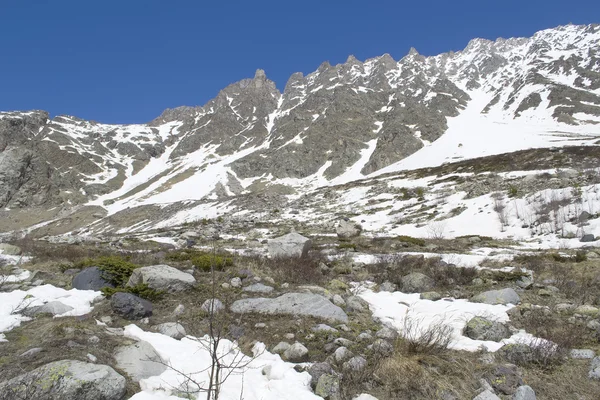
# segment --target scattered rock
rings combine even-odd
[[[370,333],[366,332],[362,332],[357,336],[357,340],[360,342],[369,342],[373,340],[373,337]]]
[[[38,354],[43,351],[43,348],[39,348],[39,347],[37,348],[33,348],[26,351],[19,356],[19,357],[26,358],[32,357]]]
[[[165,291],[169,293],[173,293],[187,290],[191,288],[196,282],[195,278],[190,274],[166,265],[155,265],[136,269],[135,268],[126,286],[135,286],[139,284],[147,284],[150,288],[161,291]]]
[[[430,291],[432,292],[425,292],[420,294],[420,299],[433,301],[437,301],[443,298],[442,297],[438,292]]]
[[[394,348],[392,344],[387,341],[383,339],[377,339],[372,345],[372,350],[376,353],[380,355],[387,356],[391,355],[394,351]]]
[[[391,340],[395,340],[398,336],[398,332],[395,330],[388,327],[384,327],[375,333],[376,337],[378,338]]]
[[[367,360],[364,358],[360,356],[357,356],[353,357],[343,364],[343,369],[347,371],[353,371],[357,372],[363,370],[367,365]]]
[[[168,322],[153,326],[153,329],[162,334],[178,340],[186,336],[186,332],[184,328],[181,324],[174,322]]]
[[[306,293],[287,293],[276,298],[262,298],[244,299],[235,301],[231,307],[231,310],[236,313],[253,313],[276,314],[281,314],[297,316],[310,316],[323,319],[334,322],[340,322],[344,323],[348,322],[348,317],[344,311],[324,297],[316,294]]]
[[[494,390],[506,395],[513,395],[518,387],[524,384],[523,380],[520,375],[516,366],[512,364],[502,364],[494,367],[485,377],[492,386]]]
[[[0,384],[0,393],[7,395],[2,399],[11,400],[26,398],[31,393],[35,393],[35,400],[51,400],[55,399],[68,400],[81,400],[85,399],[102,400],[119,400],[125,397],[126,391],[126,379],[109,366],[89,363],[73,360],[63,360],[50,363]]]
[[[235,277],[231,279],[230,283],[231,287],[235,288],[239,288],[242,287],[242,282],[241,278],[237,277]]]
[[[328,325],[324,324],[319,324],[315,326],[310,329],[314,332],[325,332],[334,333],[338,332],[338,330]]]
[[[92,335],[94,336],[90,336],[87,341],[91,344],[96,344],[100,343],[100,338],[98,336]]]
[[[311,387],[315,388],[319,379],[323,375],[328,374],[332,375],[334,372],[332,367],[329,363],[323,362],[318,362],[320,363],[315,363],[310,366],[307,371],[310,375],[312,379],[311,380]]]
[[[97,267],[89,267],[76,274],[73,278],[72,283],[72,288],[80,290],[91,290],[98,291],[105,287],[109,287],[114,288],[114,285],[104,278],[104,272]]]
[[[487,291],[479,294],[473,297],[470,301],[475,302],[489,304],[493,305],[500,304],[517,304],[520,302],[520,298],[513,288],[507,288],[506,289],[494,290]]]
[[[274,258],[299,257],[306,256],[311,247],[312,243],[311,240],[295,232],[288,233],[290,234],[269,240],[267,246],[269,255]]]
[[[339,238],[346,239],[356,237],[360,235],[362,231],[362,227],[358,224],[353,222],[346,218],[341,220],[340,220],[336,228],[336,233]]]
[[[288,340],[293,340],[295,338],[295,334],[291,333],[286,333],[285,335],[284,333],[284,338]]]
[[[592,359],[596,356],[594,350],[588,349],[572,349],[570,352],[570,357],[574,359]]]
[[[338,348],[334,351],[333,358],[338,365],[340,365],[354,356],[354,354],[347,348],[342,346]]]
[[[589,378],[595,380],[600,380],[600,356],[597,356],[592,359],[588,375]]]
[[[225,308],[224,304],[218,299],[214,298],[216,299],[208,299],[202,304],[201,309],[203,311],[210,314],[211,313],[218,313],[224,310]]]
[[[174,316],[178,316],[182,315],[185,311],[185,306],[183,304],[179,304],[175,309],[173,313]]]
[[[536,400],[536,397],[535,392],[531,387],[527,385],[523,385],[523,386],[518,387],[514,394],[512,398],[512,400]]]
[[[529,289],[533,287],[534,281],[533,276],[533,272],[529,271],[528,270],[528,275],[520,277],[515,283],[519,288],[524,289]]]
[[[273,291],[274,289],[273,287],[265,285],[261,283],[256,283],[249,286],[243,288],[243,291],[247,292],[256,293],[269,293]]]
[[[272,350],[273,353],[278,354],[282,354],[290,348],[291,346],[289,343],[285,342],[279,342]]]
[[[335,294],[332,299],[332,301],[336,306],[340,307],[344,307],[346,306],[346,302],[339,294]]]
[[[97,362],[97,357],[89,353],[86,356],[86,357],[90,362],[95,363]]]
[[[346,299],[346,306],[348,311],[351,312],[363,312],[369,309],[368,303],[364,300],[361,298],[357,296],[351,296]]]
[[[430,291],[433,287],[434,283],[433,279],[419,272],[414,272],[407,275],[403,276],[401,280],[402,284],[402,291],[406,293],[418,293]]]
[[[152,304],[148,301],[130,293],[118,292],[111,297],[111,307],[114,312],[129,320],[135,320],[144,318],[152,315]]]
[[[6,243],[0,243],[0,254],[2,254],[12,256],[17,256],[21,255],[22,251],[20,247]]]
[[[492,321],[483,317],[478,316],[471,319],[467,324],[464,331],[465,336],[475,340],[493,341],[498,342],[503,339],[511,337],[511,333],[508,327],[503,323]]]
[[[52,301],[41,306],[37,306],[28,308],[23,311],[23,315],[28,316],[33,316],[41,314],[50,314],[54,316],[61,315],[73,310],[74,308],[70,306],[64,304],[58,301]]]
[[[473,400],[501,400],[499,397],[492,392],[488,390],[485,390],[475,397]]]
[[[592,234],[585,234],[581,237],[580,242],[594,242],[596,239],[594,235]]]
[[[254,327],[259,329],[263,329],[267,327],[266,323],[256,323],[254,326]]]
[[[574,310],[575,313],[587,316],[593,317],[597,317],[599,314],[600,310],[596,307],[589,305],[581,305]]]
[[[148,342],[140,341],[130,345],[121,347],[117,349],[114,355],[117,367],[127,373],[131,378],[135,382],[154,376],[159,375],[167,369],[167,366],[155,350]]]
[[[391,292],[395,292],[397,289],[397,285],[394,284],[388,281],[386,281],[379,286],[379,291]]]
[[[322,374],[319,378],[315,390],[315,394],[321,397],[326,400],[341,400],[340,387],[340,382],[338,377],[334,375],[330,374]]]
[[[291,362],[296,363],[307,361],[308,357],[308,350],[305,346],[297,342],[289,347],[283,354],[284,359]]]

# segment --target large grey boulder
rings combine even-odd
[[[24,399],[47,400],[122,400],[126,393],[126,379],[109,366],[89,363],[73,360],[63,360],[50,363],[0,384],[0,400],[20,400]]]
[[[231,310],[236,313],[251,313],[278,314],[298,316],[309,316],[319,318],[333,322],[348,323],[348,316],[341,308],[333,304],[326,298],[320,295],[309,293],[287,293],[276,298],[259,298],[243,299],[235,301],[231,306]]]
[[[147,284],[150,288],[161,291],[165,291],[169,293],[173,293],[187,290],[193,287],[196,282],[195,278],[190,274],[166,265],[154,265],[135,269],[127,283],[127,286],[135,286],[139,284]]]
[[[481,293],[471,298],[471,302],[475,302],[489,304],[493,305],[502,304],[517,304],[520,302],[520,298],[514,289],[510,288],[506,288],[504,289],[496,290],[492,290]]]
[[[151,316],[153,308],[151,302],[129,293],[117,292],[111,298],[111,307],[114,312],[129,320],[136,320]]]
[[[406,293],[418,293],[430,291],[434,287],[434,283],[433,279],[419,272],[413,272],[402,277],[401,281],[402,283],[402,291]]]
[[[326,362],[320,362],[312,364],[307,371],[311,377],[311,387],[314,389],[316,386],[319,379],[322,375],[329,374],[333,374],[334,370],[330,364]]]
[[[148,342],[140,341],[130,345],[121,347],[116,350],[114,356],[117,367],[127,373],[134,382],[138,382],[149,377],[159,375],[167,369],[166,364],[151,345]]]
[[[580,242],[594,242],[596,239],[594,235],[592,234],[585,234],[581,237]]]
[[[340,380],[339,377],[333,374],[322,374],[319,378],[316,385],[315,390],[315,394],[326,400],[341,400]]]
[[[20,247],[6,243],[0,243],[0,254],[15,256],[21,255],[22,251]]]
[[[210,314],[211,313],[215,314],[220,312],[224,310],[225,308],[224,304],[219,299],[213,298],[215,299],[209,299],[205,300],[203,304],[201,306],[201,310],[205,312]]]
[[[497,342],[511,336],[511,332],[505,324],[487,319],[483,317],[477,316],[468,321],[464,331],[465,336],[475,340],[495,341]]]
[[[103,271],[96,267],[90,267],[83,270],[75,275],[72,281],[72,287],[79,290],[91,290],[98,291],[105,287],[109,287],[114,288],[114,285],[104,278]]]
[[[268,252],[271,257],[275,258],[298,257],[306,256],[312,245],[312,241],[309,239],[295,232],[292,232],[283,236],[269,240],[267,244]]]
[[[269,293],[273,291],[275,289],[271,286],[265,285],[261,283],[254,283],[254,284],[247,286],[242,289],[244,292],[259,293]]]
[[[336,233],[338,237],[343,239],[347,239],[359,236],[362,231],[362,227],[358,224],[348,219],[343,219],[338,222],[336,229]]]

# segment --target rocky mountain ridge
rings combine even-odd
[[[261,69],[251,78],[229,85],[203,107],[182,107],[168,110],[146,125],[107,125],[63,115],[50,119],[46,111],[0,112],[0,206],[7,211],[35,207],[68,209],[85,205],[105,208],[109,216],[138,206],[180,204],[191,201],[216,201],[226,205],[241,194],[264,193],[294,197],[319,187],[350,182],[378,173],[411,169],[410,160],[421,158],[419,164],[434,166],[450,161],[535,147],[595,144],[600,132],[600,25],[577,26],[569,25],[537,32],[532,38],[472,40],[464,50],[431,57],[422,56],[414,49],[397,62],[388,54],[362,62],[351,56],[345,63],[333,66],[325,61],[313,74],[292,74],[282,94]],[[529,141],[502,148],[469,146],[484,135],[487,126],[495,126],[503,132],[513,131],[520,138],[520,129],[536,128]],[[460,136],[452,149],[440,139],[451,138],[454,132]]]

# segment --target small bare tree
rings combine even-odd
[[[438,220],[439,221],[432,221],[428,223],[426,228],[430,239],[440,240],[444,238],[447,224],[447,222]]]
[[[503,194],[499,192],[497,192],[492,195],[494,201],[494,205],[493,210],[497,213],[499,220],[501,224],[501,230],[504,232],[508,226],[508,213],[506,205],[504,201]]]

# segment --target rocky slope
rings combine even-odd
[[[531,38],[472,40],[464,50],[431,57],[421,56],[414,48],[398,62],[388,55],[361,62],[351,55],[345,63],[333,66],[326,62],[309,75],[292,74],[282,94],[260,69],[254,77],[230,85],[202,107],[184,107],[168,110],[146,125],[107,125],[66,116],[50,117],[42,111],[0,113],[0,209],[0,219],[22,227],[80,212],[83,206],[94,206],[94,217],[81,218],[86,223],[71,223],[66,232],[108,215],[115,219],[98,222],[98,233],[117,220],[154,228],[188,209],[185,219],[211,217],[238,209],[256,212],[268,208],[286,207],[293,201],[319,187],[343,184],[368,176],[529,148],[595,144],[600,132],[600,25],[578,26],[569,25],[538,32]],[[15,222],[20,209],[54,211],[53,215]]]

